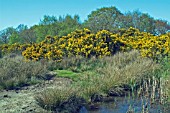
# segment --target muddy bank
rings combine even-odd
[[[168,104],[166,108],[160,104],[152,104],[147,101],[147,99],[138,98],[129,96],[127,96],[127,93],[131,90],[124,89],[123,91],[124,93],[113,92],[113,90],[110,90],[108,94],[112,94],[109,96],[103,96],[99,94],[95,94],[91,96],[91,102],[87,103],[83,98],[79,98],[75,96],[70,97],[68,100],[60,104],[60,106],[56,107],[55,111],[48,111],[42,108],[38,105],[37,104],[34,98],[35,95],[40,92],[46,89],[51,88],[62,88],[67,87],[71,84],[72,80],[65,78],[54,78],[54,79],[47,81],[43,83],[31,86],[24,87],[19,90],[7,90],[9,91],[4,90],[0,92],[0,108],[2,113],[53,113],[63,112],[72,113],[79,113],[77,112],[84,113],[99,113],[97,112],[104,113],[124,113],[128,111],[130,109],[137,113],[139,113],[143,110],[143,106],[144,107],[146,111],[148,109],[150,113],[160,113],[160,112],[164,113],[168,113],[169,109]]]
[[[54,78],[52,79],[39,84],[31,86],[27,86],[22,88],[18,90],[2,90],[0,93],[0,109],[2,113],[44,113],[48,113],[47,111],[43,109],[39,106],[37,105],[35,100],[34,97],[36,94],[46,89],[51,88],[62,88],[67,87],[71,84],[71,80],[70,79],[62,78]]]

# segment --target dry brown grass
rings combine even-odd
[[[39,104],[42,108],[47,109],[54,110],[58,105],[59,107],[61,103],[65,101],[71,96],[73,95],[73,90],[69,88],[66,88],[62,89],[48,89],[40,93],[36,96],[35,97],[36,102],[37,100],[38,106]]]
[[[122,84],[127,84],[135,87],[135,85],[139,84],[139,83],[142,79],[147,77],[152,76],[153,71],[159,67],[155,62],[147,58],[141,58],[138,51],[132,51],[128,53],[119,53],[112,57],[109,57],[102,59],[103,61],[107,62],[105,66],[103,68],[99,68],[97,72],[101,73],[101,80],[102,84],[106,84],[104,88],[106,90],[107,90],[116,85],[119,86],[124,85]]]
[[[43,65],[39,62],[25,62],[23,58],[20,56],[18,56],[13,58],[5,57],[1,59],[0,60],[0,87],[4,89],[13,89],[26,85],[31,84],[36,82],[36,80],[44,78],[44,77],[47,72],[46,66]]]

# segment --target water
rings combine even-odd
[[[125,113],[131,108],[134,112],[132,113],[141,113],[142,111],[143,110],[148,111],[150,113],[170,113],[167,109],[164,109],[164,106],[160,104],[159,103],[159,102],[154,103],[156,104],[152,104],[147,100],[149,99],[139,98],[132,98],[120,97],[116,97],[114,102],[105,103],[101,103],[99,104],[99,108],[95,110],[93,109],[94,110],[90,109],[86,109],[84,106],[80,111],[80,113]]]

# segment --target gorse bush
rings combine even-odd
[[[122,33],[122,35],[119,35],[119,41],[125,44],[125,46],[123,46],[122,45],[121,50],[127,51],[128,50],[135,49],[139,50],[142,56],[145,57],[149,57],[157,60],[158,59],[162,57],[169,56],[170,54],[170,33],[164,34],[165,35],[155,36],[149,33],[143,32],[139,32],[139,30],[133,28],[129,28],[126,32]]]
[[[44,58],[49,59],[60,61],[62,58],[63,57],[82,56],[88,58],[92,56],[100,57],[110,55],[114,53],[119,50],[119,46],[118,42],[115,43],[114,41],[116,37],[109,32],[105,30],[101,31],[96,34],[91,33],[88,29],[83,29],[85,30],[77,30],[66,36],[60,37],[55,37],[47,36],[45,40],[38,44],[35,44],[30,47],[29,47],[23,52],[23,56],[28,59],[35,60],[39,60]]]
[[[150,57],[150,58],[158,60],[163,57],[169,57],[170,55],[170,33],[165,34],[163,35],[155,36],[149,33],[145,32],[141,32],[137,29],[133,28],[130,28],[126,30],[121,30],[117,33],[115,34],[110,32],[106,30],[99,31],[95,34],[90,31],[91,30],[85,29],[81,30],[77,30],[71,33],[66,36],[60,36],[62,37],[54,36],[56,37],[47,36],[42,42],[30,45],[16,45],[18,44],[10,45],[6,45],[0,46],[3,52],[15,51],[20,50],[25,58],[29,60],[33,60],[37,61],[42,59],[46,59],[51,60],[60,61],[64,58],[70,57],[81,56],[88,58],[95,56],[95,57],[100,58],[104,56],[108,56],[113,55],[117,52],[120,51],[129,51],[133,49],[135,49],[139,50],[142,56],[145,57]]]
[[[43,80],[45,77],[45,75],[47,72],[46,66],[43,65],[39,62],[31,62],[33,61],[25,62],[21,55],[16,57],[12,58],[5,57],[1,59],[0,60],[0,87],[4,89],[12,89],[19,88],[19,87],[31,84],[38,82],[38,80]]]
[[[91,33],[90,30],[86,29],[82,30],[77,30],[66,36],[60,37],[54,37],[54,38],[49,36],[42,42],[40,44],[29,47],[23,53],[24,56],[28,59],[32,59],[32,58],[36,60],[43,58],[58,60],[62,59],[63,57],[78,56],[83,56],[87,58],[94,56],[100,58],[104,56],[109,56],[114,54],[118,51],[129,51],[133,49],[135,49],[139,50],[142,56],[145,57],[149,57],[158,60],[160,57],[169,56],[170,52],[170,37],[169,33],[163,35],[157,36],[155,36],[149,33],[143,32],[139,32],[139,30],[132,28],[130,28],[121,33],[115,34],[105,30],[100,31],[95,34]]]
[[[45,40],[38,44],[34,44],[26,49],[27,50],[23,51],[22,55],[27,59],[37,61],[43,59],[53,60],[60,61],[63,55],[63,52],[59,49],[58,44],[54,43],[55,41],[55,39],[49,36],[47,36]]]
[[[13,44],[9,45],[11,44],[4,44],[0,46],[0,48],[2,55],[5,55],[13,53],[18,54],[20,55],[22,52],[23,51],[28,47],[32,45],[30,44],[18,44],[17,43]]]

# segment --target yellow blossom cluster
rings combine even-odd
[[[45,40],[38,44],[34,44],[30,47],[29,47],[24,51],[23,51],[22,55],[27,59],[35,60],[39,60],[44,58],[46,59],[50,59],[60,61],[63,57],[78,56],[80,55],[88,58],[92,56],[101,57],[110,55],[114,53],[119,49],[115,47],[119,46],[118,45],[118,41],[116,44],[114,41],[117,37],[108,31],[104,30],[100,31],[96,34],[91,33],[90,30],[86,29],[82,29],[84,30],[77,30],[71,33],[66,36],[59,37],[55,36],[56,37],[47,36]]]
[[[1,45],[0,48],[3,52],[22,51],[22,55],[27,59],[36,61],[42,59],[49,59],[58,61],[62,60],[63,57],[78,56],[80,55],[88,58],[92,56],[95,56],[100,58],[104,56],[114,55],[117,51],[131,51],[129,50],[135,49],[139,50],[142,56],[145,57],[149,57],[155,59],[156,59],[163,56],[170,56],[170,33],[164,34],[159,36],[155,36],[149,33],[145,32],[141,32],[137,29],[133,28],[128,28],[130,29],[120,31],[117,33],[112,33],[106,30],[102,30],[97,32],[95,35],[93,32],[92,34],[90,30],[86,29],[81,30],[77,30],[71,33],[66,36],[59,37],[57,36],[54,37],[48,36],[42,42],[30,45],[31,44],[27,44],[19,45],[21,44],[5,45]]]
[[[86,29],[82,29],[84,30],[76,30],[76,31],[71,33],[66,36],[62,37],[58,40],[58,44],[63,51],[65,51],[65,56],[70,57],[68,56],[80,55],[85,57],[89,57],[94,56],[99,57],[111,55],[115,50],[114,45],[115,47],[116,43],[114,43],[116,36],[111,33],[108,31],[104,30],[100,31],[96,34],[91,33],[90,30]]]
[[[45,40],[40,43],[36,44],[33,44],[24,51],[23,50],[22,55],[27,59],[37,61],[41,59],[49,59],[47,60],[51,59],[50,60],[60,61],[63,55],[62,56],[63,52],[59,49],[58,50],[58,45],[56,45],[55,40],[53,37],[49,36],[47,36]]]
[[[123,46],[122,45],[121,50],[125,51],[133,49],[135,49],[139,50],[142,56],[147,57],[153,58],[156,59],[162,56],[166,56],[170,55],[170,33],[164,34],[165,35],[155,36],[149,33],[143,32],[139,32],[139,30],[133,28],[129,28],[126,32],[121,35],[119,35],[119,41],[125,44],[125,46]]]
[[[20,53],[26,49],[28,47],[32,45],[30,44],[20,44],[17,43],[13,44],[6,44],[0,45],[0,49],[3,54],[14,53]]]

